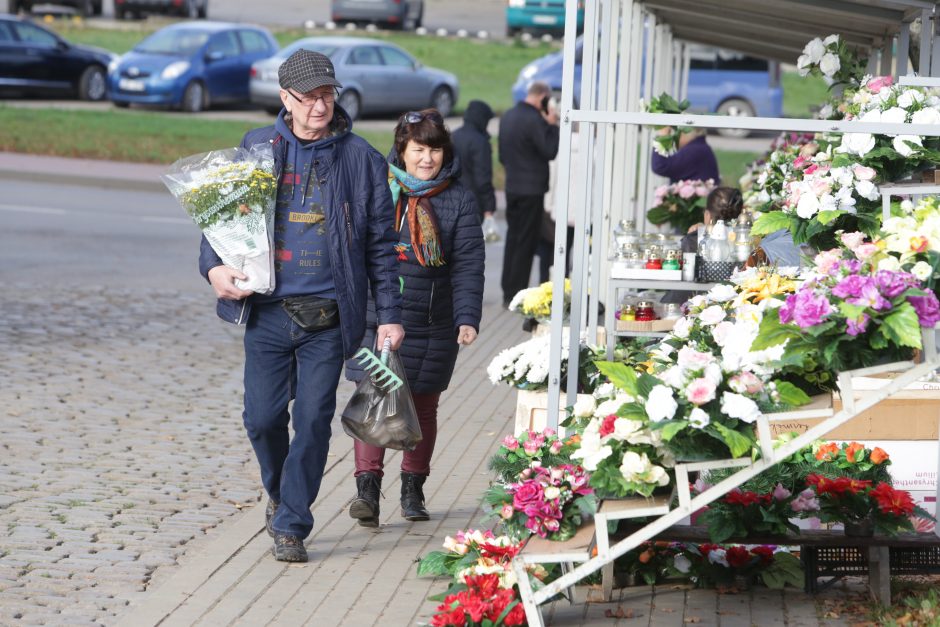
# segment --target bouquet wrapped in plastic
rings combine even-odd
[[[178,160],[161,178],[170,191],[202,231],[209,243],[225,265],[242,272],[249,278],[235,281],[238,288],[266,294],[274,290],[274,275],[272,237],[277,184],[274,174],[274,157],[270,144],[260,144],[247,148],[232,148],[194,155]]]

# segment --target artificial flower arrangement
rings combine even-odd
[[[432,627],[482,627],[517,626],[526,624],[525,612],[515,588],[504,588],[499,585],[499,577],[493,573],[488,575],[468,576],[464,578],[466,589],[447,595],[439,606],[430,623]]]
[[[687,133],[692,131],[692,127],[680,126],[653,126],[658,132],[653,135],[653,148],[655,152],[665,157],[671,156],[678,150],[681,133]],[[650,113],[673,114],[680,114],[686,111],[690,105],[689,100],[678,101],[664,91],[660,96],[652,98],[645,106],[645,110]]]
[[[539,391],[546,390],[548,386],[549,359],[551,336],[546,334],[538,336],[502,351],[491,361],[487,368],[487,374],[492,384],[507,383],[521,390]],[[594,362],[606,357],[606,349],[602,346],[591,346],[581,343],[579,350],[578,392],[589,394],[604,382]],[[561,363],[561,385],[563,390],[567,384],[568,348],[568,336],[566,332],[563,336]],[[614,354],[619,357],[637,352],[632,342],[623,342],[615,348]]]
[[[503,483],[511,483],[534,462],[538,462],[545,467],[557,466],[570,462],[572,453],[577,447],[581,437],[577,434],[567,438],[561,438],[554,429],[547,428],[542,431],[525,431],[518,436],[508,435],[504,437],[499,448],[490,460],[489,467],[496,473],[497,481]]]
[[[754,491],[736,488],[711,505],[696,519],[696,523],[707,527],[711,541],[719,544],[730,538],[744,538],[750,535],[785,535],[791,532],[798,532],[798,528],[791,520],[797,511],[808,511],[802,508],[807,504],[803,494],[795,495],[779,482],[772,491],[760,493]]]
[[[687,576],[699,587],[731,587],[739,582],[746,587],[754,580],[759,580],[770,589],[782,589],[787,585],[798,588],[803,587],[803,571],[799,558],[778,547],[761,545],[756,546],[706,544],[687,544],[675,556],[673,566],[674,570]]]
[[[815,141],[815,135],[808,133],[783,133],[774,140],[768,153],[760,159],[749,164],[745,173],[739,181],[745,206],[752,211],[764,212],[781,208],[784,197],[784,187],[796,159],[810,159],[819,150],[819,146]]]
[[[916,512],[922,516],[927,513],[917,508],[908,492],[895,489],[888,482],[873,483],[872,481],[843,477],[833,479],[816,474],[811,474],[806,477],[806,485],[816,493],[819,503],[819,518],[826,522],[839,522],[844,523],[847,535],[872,535],[873,531],[889,534],[913,530],[911,516]]]
[[[692,226],[702,222],[708,194],[716,187],[713,179],[706,180],[682,180],[675,183],[660,186],[655,190],[654,205],[647,213],[647,218],[652,224],[659,225],[668,223],[680,233],[685,234]]]
[[[891,464],[890,455],[879,447],[869,448],[856,441],[839,443],[818,441],[795,454],[792,462],[803,469],[801,480],[812,473],[831,478],[843,476],[850,478],[875,482],[891,482],[888,468]]]
[[[920,280],[909,272],[879,269],[872,261],[879,249],[873,244],[865,242],[861,233],[841,236],[849,250],[834,249],[817,254],[812,276],[775,311],[763,316],[751,349],[756,351],[778,349],[780,363],[789,371],[822,388],[831,388],[835,373],[885,362],[909,359],[915,349],[921,349],[921,328],[932,328],[940,319],[940,304],[933,292],[924,289]]]
[[[533,318],[543,323],[551,320],[553,296],[553,282],[549,281],[543,283],[536,287],[520,290],[513,298],[508,307],[510,311],[520,313],[527,318]],[[565,279],[564,302],[564,319],[567,320],[570,314],[571,292],[571,286],[570,279]]]
[[[804,77],[809,75],[820,76],[826,79],[830,85],[847,84],[854,84],[858,82],[864,73],[867,63],[867,59],[861,59],[855,52],[848,47],[847,42],[836,33],[825,38],[815,38],[807,43],[797,61],[797,66],[799,74]]]
[[[485,493],[484,501],[491,509],[492,515],[499,517],[502,526],[510,537],[520,539],[532,534],[555,541],[563,541],[572,538],[580,525],[595,513],[597,504],[592,489],[588,484],[589,475],[582,467],[568,464],[546,468],[534,461],[531,466],[520,473],[514,482],[507,484],[494,483]]]
[[[580,431],[580,439],[570,457],[591,472],[590,483],[601,498],[618,498],[637,495],[648,497],[658,488],[667,486],[672,482],[667,469],[675,465],[672,456],[663,448],[661,434],[650,429],[646,423],[645,416],[636,410],[635,395],[628,395],[624,390],[650,389],[655,380],[647,374],[638,374],[631,365],[621,362],[598,362],[597,366],[611,382],[605,392],[608,396],[594,408],[581,408],[575,406],[572,419],[565,425],[573,425]]]
[[[898,203],[895,213],[883,223],[881,236],[874,244],[887,255],[878,260],[878,269],[894,270],[903,269],[911,273],[924,283],[925,287],[937,291],[937,280],[940,276],[940,200],[935,195],[921,198],[916,205],[908,199]]]

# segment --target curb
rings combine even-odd
[[[0,168],[0,180],[11,180],[36,183],[49,182],[60,184],[93,187],[108,189],[134,191],[164,192],[168,189],[162,182],[146,179],[132,179],[112,178],[104,176],[90,176],[61,173],[52,173],[18,170],[12,170]]]
[[[133,191],[166,192],[166,188],[159,177],[167,167],[166,165],[122,162],[19,153],[0,152],[0,179],[37,183],[50,183]]]

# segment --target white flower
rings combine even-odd
[[[577,417],[588,417],[593,415],[596,404],[594,398],[591,396],[579,394],[576,402],[573,407],[573,414]]]
[[[797,64],[797,68],[800,76],[804,77],[808,75],[811,69],[813,63],[808,55],[803,54],[798,57]]]
[[[661,372],[656,375],[659,379],[668,385],[676,389],[681,389],[684,384],[683,371],[678,365],[674,365]]]
[[[615,399],[607,400],[599,404],[594,411],[594,415],[601,418],[617,413],[621,407],[626,401],[616,397]]]
[[[725,313],[722,307],[716,305],[712,305],[703,310],[699,315],[699,319],[703,324],[710,325],[714,325],[725,319]]]
[[[639,454],[629,451],[624,454],[619,470],[626,480],[632,482],[659,485],[668,485],[669,479],[667,474],[662,467],[653,465],[645,453]]]
[[[696,350],[690,345],[685,345],[677,352],[676,364],[681,368],[689,370],[697,370],[702,368],[713,362],[715,359],[714,355],[709,352],[701,352]]]
[[[724,302],[732,300],[736,297],[738,293],[734,286],[726,284],[718,284],[707,293],[708,298],[712,301],[717,302]]]
[[[846,151],[863,157],[874,148],[876,141],[874,135],[866,133],[845,133],[842,139],[842,146]]]
[[[708,553],[708,561],[714,564],[719,564],[728,567],[729,565],[726,556],[726,549],[714,549]]]
[[[544,489],[543,494],[546,499],[557,499],[560,495],[560,489],[555,486],[549,486]]]
[[[614,422],[614,430],[611,436],[619,440],[627,440],[631,436],[643,430],[644,425],[641,421],[622,418],[617,418]]]
[[[888,256],[878,262],[878,270],[882,270],[897,271],[900,269],[900,262],[896,257]]]
[[[688,557],[681,553],[674,556],[674,562],[673,567],[679,572],[683,574],[687,574],[691,568],[691,562]]]
[[[833,109],[832,105],[827,103],[820,108],[818,112],[818,118],[826,120],[832,117],[833,113]]]
[[[609,445],[601,446],[599,431],[599,421],[595,419],[591,421],[585,429],[579,446],[571,455],[572,459],[579,459],[583,460],[581,465],[587,470],[592,471],[596,470],[599,463],[611,455],[613,451]]]
[[[923,261],[919,261],[911,268],[910,272],[916,276],[919,280],[924,281],[928,279],[933,273],[932,267],[927,263]]]
[[[827,52],[826,46],[820,38],[815,38],[807,43],[803,50],[803,53],[808,56],[811,63],[819,63],[822,58]]]
[[[816,215],[820,209],[820,201],[811,191],[800,195],[796,210],[797,215],[804,219],[809,219]],[[847,137],[852,134],[846,134],[845,137]]]
[[[664,385],[656,385],[651,391],[645,405],[646,412],[651,421],[658,422],[673,418],[678,407],[677,403],[670,388]]]
[[[712,337],[719,346],[724,346],[725,343],[734,329],[734,324],[729,321],[725,320],[716,325],[715,326],[712,331]]]
[[[912,114],[911,123],[914,124],[940,124],[940,111],[932,107],[917,111]]]
[[[684,339],[688,337],[694,321],[689,317],[682,317],[676,321],[672,331],[672,334],[681,339]]]
[[[877,186],[871,180],[860,180],[855,186],[855,190],[859,196],[868,200],[877,200],[880,196]]]
[[[597,387],[594,392],[593,395],[595,399],[604,399],[608,398],[613,397],[616,391],[614,385],[609,382],[605,382]]]
[[[730,417],[738,419],[748,423],[753,423],[761,412],[754,401],[739,394],[728,392],[724,392],[722,396],[721,405],[721,411]]]
[[[922,139],[920,136],[912,135],[899,135],[894,138],[892,142],[893,147],[901,156],[906,157],[910,156],[914,151],[915,149],[910,146],[909,142],[917,145],[918,146],[922,146]]]
[[[690,424],[693,428],[702,429],[710,423],[710,418],[708,414],[700,408],[696,407],[690,413],[688,419]]]
[[[899,107],[891,107],[881,113],[880,120],[883,123],[905,123],[907,118],[907,111]]]
[[[819,62],[820,71],[827,77],[831,78],[839,71],[841,64],[838,56],[831,53],[826,53]]]
[[[823,39],[823,43],[827,48],[834,44],[838,44],[839,40],[839,34],[833,34]]]

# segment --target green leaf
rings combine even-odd
[[[719,423],[713,422],[710,426],[714,427],[718,430],[729,449],[733,457],[737,458],[749,453],[753,445],[752,441],[742,434]]]
[[[838,210],[825,210],[819,212],[816,216],[817,221],[822,224],[827,225],[845,213],[845,212]]]
[[[647,218],[652,224],[659,225],[666,223],[675,215],[668,211],[665,207],[660,206],[650,209],[647,213]]]
[[[620,362],[598,361],[595,364],[600,372],[610,380],[613,385],[632,396],[637,396],[637,375],[634,369],[625,363]]]
[[[849,319],[858,320],[866,308],[866,305],[857,305],[851,304],[846,301],[839,302],[840,313],[845,317]]]
[[[626,403],[619,408],[616,414],[619,417],[637,421],[646,422],[648,418],[643,405],[635,402]]]
[[[752,234],[759,235],[766,235],[784,229],[790,228],[790,216],[780,211],[772,211],[762,214],[754,223],[752,227]]]
[[[448,554],[441,551],[433,551],[420,559],[417,570],[418,577],[429,576],[437,576],[450,574],[446,566]]]
[[[752,344],[751,349],[753,351],[763,350],[781,344],[787,340],[791,340],[800,337],[800,329],[794,325],[786,325],[780,322],[777,310],[770,310],[762,318],[757,336]]]
[[[810,397],[801,389],[795,385],[787,381],[776,381],[776,387],[781,403],[794,407],[806,404],[810,402]]]
[[[905,301],[890,314],[883,319],[882,324],[879,328],[879,332],[897,345],[921,349],[921,338],[919,321],[916,311],[910,303]]]
[[[674,436],[689,426],[689,422],[686,420],[671,420],[658,423],[661,425],[662,435],[662,439],[667,442],[671,440]]]

